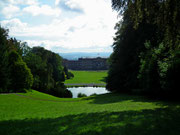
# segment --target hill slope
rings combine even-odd
[[[161,135],[159,134],[168,135],[178,135],[180,131],[179,127],[180,119],[180,106],[177,104],[157,102],[151,101],[138,96],[134,96],[111,94],[107,94],[84,98],[76,99],[68,99],[58,98],[35,91],[23,94],[21,93],[16,94],[0,95],[0,134],[6,135],[7,134],[11,135],[22,134],[35,134],[42,135],[48,134],[57,135],[61,134],[64,135],[68,135],[72,134],[77,135],[90,135],[94,134],[111,135],[123,134],[128,135],[142,135],[146,134]]]

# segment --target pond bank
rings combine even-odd
[[[107,88],[101,87],[74,87],[72,88],[68,88],[68,90],[70,90],[72,92],[73,98],[77,98],[79,93],[86,94],[84,95],[89,96],[93,94],[98,94],[96,95],[101,94],[109,93],[110,92],[105,89]]]

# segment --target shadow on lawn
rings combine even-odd
[[[177,108],[172,110],[171,108],[158,108],[160,109],[150,110],[135,111],[113,112],[90,113],[86,114],[86,113],[75,115],[71,115],[57,118],[41,119],[30,119],[20,120],[0,121],[0,134],[3,135],[179,135],[180,131],[179,125],[180,123],[180,110]]]
[[[108,77],[104,77],[99,80],[99,81],[107,83],[106,82],[106,78]]]
[[[125,101],[138,102],[147,102],[154,103],[158,105],[164,106],[168,106],[172,108],[176,107],[177,104],[180,104],[180,101],[176,101],[166,100],[161,100],[149,98],[145,96],[131,95],[126,94],[112,93],[108,93],[104,94],[93,96],[88,97],[82,100],[90,100],[89,104],[108,104],[121,102]]]
[[[153,102],[153,100],[150,100],[145,97],[141,96],[137,96],[124,94],[112,93],[106,93],[108,94],[104,94],[93,96],[88,97],[83,100],[93,100],[89,103],[96,104],[107,104],[119,102],[126,101],[131,100],[129,101],[140,102]]]

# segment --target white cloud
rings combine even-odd
[[[25,8],[22,10],[33,15],[33,16],[44,15],[54,17],[49,24],[44,24],[33,26],[35,25],[30,25],[26,23],[22,22],[18,19],[5,20],[1,22],[2,24],[10,29],[10,36],[14,36],[20,39],[28,42],[31,47],[39,45],[43,46],[47,49],[51,49],[56,52],[59,51],[63,52],[68,51],[96,51],[94,52],[101,51],[112,51],[111,46],[113,42],[113,37],[115,32],[114,27],[116,22],[118,21],[116,12],[112,12],[110,0],[67,0],[66,3],[70,8],[80,8],[83,10],[83,14],[78,14],[78,16],[64,16],[62,13],[60,16],[60,9],[56,6],[53,10],[53,8],[47,5],[37,6],[39,5],[32,5]],[[57,5],[63,0],[56,0],[55,3]],[[61,12],[64,13],[65,11]]]
[[[38,5],[33,5],[31,6],[25,7],[23,10],[24,12],[32,14],[34,16],[43,15],[52,16],[56,16],[56,17],[60,15],[61,12],[59,8],[54,8],[54,9],[51,7],[47,5],[37,6]]]
[[[19,10],[20,11],[19,7],[11,5],[7,5],[9,6],[3,8],[2,11],[1,11],[4,16],[9,19],[10,18],[11,18],[18,15]]]
[[[38,3],[38,1],[36,0],[14,0],[14,3],[18,4],[27,5],[37,5]]]
[[[15,18],[14,19],[1,21],[1,24],[4,26],[11,28],[17,28],[17,29],[26,27],[27,25],[27,23],[22,23],[19,19]]]
[[[59,2],[56,2],[57,4],[64,3],[68,8],[73,9],[78,9],[82,10],[87,14],[96,15],[100,13],[102,15],[101,13],[107,13],[107,9],[109,11],[110,9],[112,13],[111,4],[111,0],[55,0]]]
[[[60,0],[55,0],[55,5],[57,6],[58,4],[59,6]]]
[[[13,18],[18,16],[22,15],[22,12],[20,12],[23,5],[24,6],[30,6],[34,5],[34,6],[39,4],[38,1],[39,0],[0,0],[0,14],[1,14],[7,19]]]
[[[87,47],[89,46],[77,47],[75,48],[69,47],[62,45],[60,41],[56,41],[44,40],[26,40],[26,41],[30,47],[41,46],[49,50],[53,50],[51,51],[58,53],[74,52],[112,52],[112,50],[111,46],[91,46]]]
[[[81,0],[68,0],[65,2],[65,6],[66,4],[69,8],[74,9],[83,9],[83,5],[80,3],[82,3]]]
[[[20,5],[18,4],[23,5],[37,5],[38,3],[38,1],[36,0],[2,0],[1,3],[15,5]]]
[[[27,26],[27,23],[22,23],[19,19],[15,18],[14,19],[1,21],[0,24],[4,27],[9,29],[10,31],[10,35],[13,36],[17,36],[19,32],[20,33],[22,33],[26,30]]]

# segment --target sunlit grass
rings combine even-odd
[[[65,84],[74,83],[72,84],[81,83],[96,83],[101,84],[99,83],[105,84],[105,78],[107,75],[107,71],[69,71],[72,72],[74,74],[74,78],[70,79],[65,81]]]

